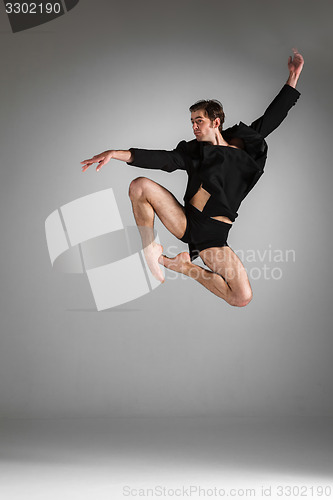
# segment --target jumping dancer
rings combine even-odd
[[[128,150],[109,150],[81,162],[83,172],[93,164],[98,162],[97,171],[112,159],[122,160],[133,166],[170,172],[180,169],[188,172],[188,183],[184,198],[184,206],[179,203],[172,193],[157,183],[145,177],[139,177],[131,182],[129,190],[134,216],[140,232],[146,260],[151,271],[156,278],[163,282],[164,278],[159,264],[195,279],[213,293],[231,305],[241,307],[246,305],[252,300],[252,291],[246,271],[240,259],[227,243],[228,233],[238,215],[237,211],[242,201],[263,174],[268,150],[265,138],[280,125],[300,95],[296,85],[304,64],[304,59],[297,49],[293,49],[294,55],[288,59],[289,78],[262,116],[248,126],[242,122],[223,131],[224,114],[221,102],[214,100],[201,100],[190,107],[193,131],[196,138],[191,141],[181,141],[173,151],[132,148]],[[183,252],[172,258],[163,255],[163,247],[155,242],[153,231],[155,212],[166,228],[176,237],[189,245],[189,252]],[[211,272],[192,262],[198,255]]]

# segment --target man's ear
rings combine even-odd
[[[221,122],[220,119],[221,118],[215,118],[213,122],[214,128],[218,128],[219,127]]]

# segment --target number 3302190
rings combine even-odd
[[[9,14],[43,14],[41,13],[52,14],[50,13],[59,14],[61,11],[61,3],[38,3],[40,4],[34,3],[17,3],[19,2],[14,3],[8,2],[6,5],[6,13]]]

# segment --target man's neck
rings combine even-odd
[[[227,146],[229,145],[224,139],[220,131],[218,129],[215,133],[215,136],[211,144],[216,145]]]

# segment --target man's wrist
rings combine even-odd
[[[110,157],[114,159],[127,162],[131,162],[133,159],[133,155],[131,151],[129,150],[109,150]]]
[[[296,88],[296,86],[299,76],[292,72],[290,72],[289,77],[286,83],[287,84],[294,88]]]

